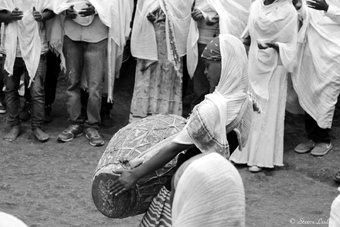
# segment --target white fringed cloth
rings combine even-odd
[[[269,96],[268,87],[274,72],[278,65],[283,65],[290,73],[293,69],[297,38],[297,14],[292,14],[291,0],[279,0],[269,5],[264,5],[262,0],[256,0],[251,7],[251,12],[248,25],[249,32],[251,35],[251,44],[249,52],[249,61],[250,83],[252,88],[256,95],[268,100]],[[279,55],[273,48],[269,48],[262,50],[258,49],[258,44],[264,44],[266,43],[276,43],[279,47]],[[287,4],[288,1],[291,4]]]
[[[329,227],[339,227],[340,225],[340,195],[338,195],[334,200],[332,203],[331,207],[329,223]],[[340,188],[338,188],[338,191],[340,191]]]
[[[14,216],[3,212],[0,212],[0,227],[27,227],[27,225],[23,222]]]
[[[112,1],[102,0],[67,0],[65,10],[72,5],[83,2],[92,4],[95,8],[102,23],[109,28],[108,29],[107,64],[105,79],[107,84],[104,87],[104,93],[108,93],[108,101],[113,102],[113,91],[115,79],[117,76],[118,78],[121,65],[124,48],[127,39],[130,33],[130,24],[132,16],[133,6],[133,0],[116,0]],[[62,62],[62,68],[66,68],[64,56],[62,51],[64,34],[64,25],[65,15],[58,15],[55,19],[50,22],[52,25],[48,31],[48,37],[51,46],[56,53],[59,54]]]
[[[35,22],[33,15],[33,7],[35,7],[37,11],[43,12],[46,8],[52,10],[56,13],[59,13],[67,8],[65,4],[66,0],[52,0],[48,1],[44,0],[0,0],[0,10],[13,11],[16,7],[23,12],[23,19],[3,25],[4,28],[2,36],[6,35],[6,39],[1,39],[4,43],[1,44],[5,51],[6,55],[6,59],[4,65],[4,69],[11,75],[13,75],[13,69],[16,56],[17,45],[19,39],[21,54],[26,66],[30,80],[30,85],[36,74],[39,65],[42,46],[42,42],[39,33],[41,23]]]
[[[214,152],[202,156],[200,155],[193,158],[182,165],[176,173],[174,177],[174,183],[175,193],[172,208],[172,227],[241,227],[245,226],[245,199],[243,183],[240,175],[235,167],[227,160],[219,154]]]
[[[131,38],[131,52],[134,57],[141,59],[154,61],[158,61],[158,54],[155,30],[153,24],[147,19],[147,15],[158,8],[162,9],[166,16],[166,41],[168,52],[168,60],[174,64],[176,69],[178,59],[173,55],[178,55],[179,58],[186,54],[186,42],[188,34],[188,28],[190,24],[191,12],[191,7],[193,3],[193,0],[144,0],[137,2],[136,10]]]
[[[334,111],[338,96],[340,92],[340,15],[334,16],[327,13],[311,9],[304,4],[301,10],[301,15],[303,19],[303,25],[299,32],[299,44],[296,62],[297,64],[292,75],[293,84],[299,98],[299,102],[302,107],[313,119],[317,121],[319,127],[324,128],[331,128]],[[336,8],[340,9],[340,2],[336,0],[329,0],[329,12]]]
[[[203,15],[206,19],[214,17],[217,13],[219,16],[219,26],[220,34],[230,34],[235,36],[239,38],[244,30],[247,24],[249,13],[249,8],[251,4],[251,0],[196,0],[195,5],[196,8],[201,11]],[[197,42],[199,39],[199,31],[197,26],[197,22],[191,18],[190,21],[189,31],[187,43],[187,65],[188,73],[192,79],[198,63],[198,47]]]

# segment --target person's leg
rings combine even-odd
[[[294,148],[295,152],[300,154],[309,152],[310,151],[314,148],[318,140],[317,127],[317,123],[306,111],[305,113],[304,119],[305,121],[305,128],[307,135],[308,140],[299,144],[299,145]]]
[[[4,86],[4,82],[3,65],[3,58],[1,54],[0,56],[0,114],[4,114],[6,113],[5,100],[5,92],[3,90]]]
[[[72,140],[75,137],[81,136],[83,133],[83,122],[79,119],[81,112],[80,92],[81,88],[80,85],[83,67],[84,59],[84,42],[76,42],[65,36],[63,50],[66,61],[67,74],[68,78],[68,83],[66,92],[67,96],[67,100],[66,104],[69,117],[70,126],[58,135],[58,140],[64,142]]]
[[[25,73],[24,71],[24,85],[23,85],[25,90],[24,97],[25,101],[23,106],[19,114],[19,118],[23,121],[28,121],[31,117],[31,97],[30,90],[28,87],[30,78],[29,80],[29,78],[26,71]]]
[[[321,156],[327,154],[332,148],[332,146],[329,134],[330,129],[323,129],[319,127],[316,120],[314,120],[306,111],[305,116],[305,128],[307,133],[308,139],[307,141],[300,144],[293,150],[298,153],[306,153],[310,151],[311,151],[311,154],[317,156]]]
[[[60,73],[60,68],[61,60],[54,52],[50,51],[46,54],[47,61],[47,65],[45,83],[45,117],[44,122],[48,123],[52,121],[52,105],[55,101],[58,78]]]
[[[306,130],[308,135],[308,139],[313,141],[316,143],[314,147],[311,151],[311,154],[315,156],[322,156],[328,153],[332,148],[331,139],[329,134],[330,130],[329,128],[324,129],[319,127],[317,123],[311,116],[306,113],[306,125]]]
[[[39,141],[43,142],[48,141],[49,137],[46,133],[41,130],[41,126],[44,121],[45,98],[45,88],[44,90],[46,71],[46,55],[41,55],[39,65],[35,76],[34,79],[30,85],[29,90],[31,97],[31,125],[33,134]]]
[[[87,119],[87,103],[89,96],[88,92],[86,90],[82,89],[81,90],[81,112],[80,119],[82,119],[84,123]]]
[[[101,137],[98,133],[98,126],[101,121],[100,114],[102,99],[102,94],[104,74],[105,63],[106,55],[107,41],[106,39],[97,43],[87,43],[84,58],[84,68],[86,77],[88,84],[89,97],[87,104],[87,119],[84,124],[86,136],[90,141],[91,146],[103,146],[104,142]]]
[[[110,114],[113,107],[113,103],[109,103],[106,96],[103,96],[102,99],[101,112],[100,110],[101,120],[101,125],[103,125],[105,127],[109,127],[113,125],[113,119],[111,118],[111,114]]]
[[[206,45],[198,43],[198,64],[193,77],[193,86],[195,97],[191,105],[191,109],[202,101],[204,100],[204,96],[209,93],[210,89],[210,85],[209,82],[206,77],[205,72],[205,65],[201,57],[201,55]]]
[[[7,120],[11,128],[11,130],[5,137],[5,139],[11,142],[13,141],[19,136],[20,132],[20,124],[19,113],[20,101],[18,92],[20,80],[20,78],[23,72],[25,67],[24,62],[22,58],[17,58],[16,57],[14,66],[13,75],[9,75],[8,73],[4,71],[5,84],[6,88],[5,93],[5,98],[6,106],[8,114]]]

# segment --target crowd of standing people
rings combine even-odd
[[[66,70],[67,83],[66,97],[69,126],[57,136],[59,141],[67,142],[84,134],[92,146],[104,146],[104,141],[98,131],[100,123],[107,120],[114,101],[113,92],[115,78],[119,76],[125,48],[128,39],[132,56],[136,58],[135,82],[129,117],[130,122],[156,114],[171,114],[182,115],[184,82],[188,78],[192,79],[194,96],[191,107],[192,113],[185,128],[171,143],[149,162],[144,163],[132,172],[123,172],[121,177],[111,189],[112,193],[118,194],[130,188],[138,179],[165,164],[183,150],[196,146],[202,153],[214,151],[235,163],[248,165],[251,172],[283,165],[284,121],[286,109],[294,113],[304,113],[308,139],[295,147],[298,154],[310,152],[315,156],[325,156],[333,147],[329,134],[340,89],[340,2],[333,0],[239,0],[235,1],[211,0],[124,0],[110,1],[88,0],[1,0],[0,5],[1,39],[0,114],[6,114],[10,130],[5,139],[12,142],[21,134],[20,121],[31,117],[32,134],[41,142],[45,142],[50,138],[42,129],[43,122],[50,122],[58,76],[61,69]],[[18,89],[24,76],[25,102],[23,109],[31,116],[22,116]],[[244,226],[244,216],[240,215],[232,226]],[[174,226],[191,226],[184,221],[173,222]],[[180,220],[180,212],[175,213],[174,220]],[[340,173],[333,178],[340,182]],[[237,204],[238,208],[244,211],[244,206]],[[244,194],[239,199],[244,204]]]

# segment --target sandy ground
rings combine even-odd
[[[104,216],[97,210],[92,201],[91,194],[91,180],[99,160],[106,146],[97,148],[91,147],[84,136],[67,143],[57,143],[57,135],[68,126],[65,105],[65,77],[60,77],[58,86],[57,99],[53,106],[54,122],[44,125],[44,129],[51,137],[49,141],[45,143],[38,142],[31,133],[29,122],[23,122],[22,127],[23,131],[20,137],[14,142],[10,143],[2,139],[9,130],[5,119],[6,115],[0,115],[0,210],[15,215],[32,227],[102,227],[106,226],[123,227],[138,226],[142,215],[125,219],[111,219]],[[332,175],[340,169],[340,137],[340,112],[337,110],[332,135],[334,148],[329,154],[320,158],[313,157],[309,154],[297,155],[293,150],[294,146],[305,138],[303,117],[287,114],[286,121],[285,140],[284,167],[255,174],[249,173],[245,166],[237,166],[244,181],[246,192],[246,218],[247,226],[251,227],[322,226],[327,226],[331,203],[338,194],[337,188],[339,185],[333,182]],[[121,78],[116,81],[115,98],[115,106],[111,113],[116,124],[111,128],[101,128],[100,131],[107,145],[113,134],[127,123],[130,103],[133,87],[133,59],[123,67]]]

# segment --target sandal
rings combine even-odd
[[[250,168],[249,166],[249,171],[253,173],[256,173],[262,171],[262,167],[255,166],[251,166]]]
[[[339,183],[340,183],[340,171],[338,172],[333,176],[333,180]]]

